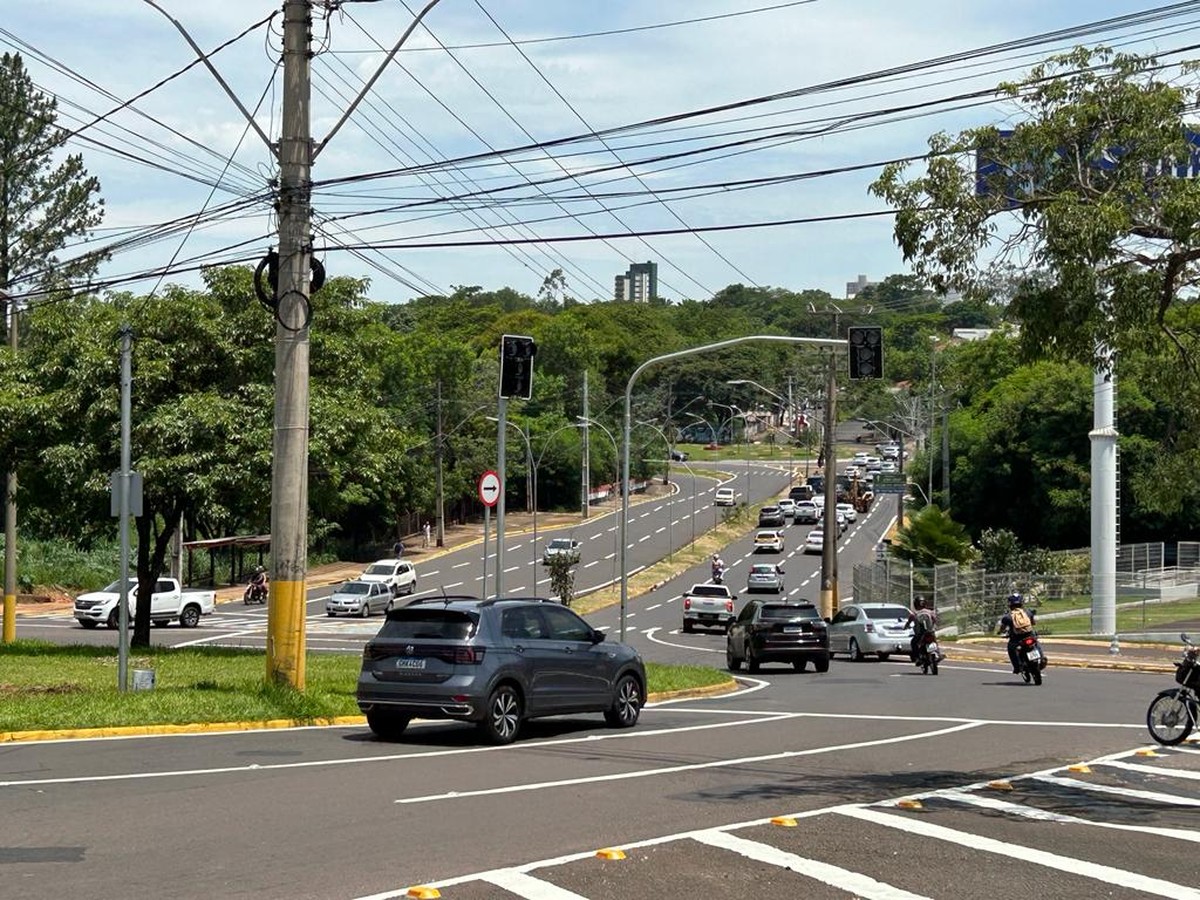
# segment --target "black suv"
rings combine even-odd
[[[372,731],[383,739],[398,739],[413,717],[474,721],[487,741],[501,745],[515,740],[522,720],[538,716],[602,711],[610,727],[627,728],[636,724],[646,696],[646,675],[641,657],[630,645],[605,641],[605,635],[556,601],[525,598],[434,597],[389,611],[380,632],[365,645],[356,697]]]
[[[818,673],[828,672],[830,660],[828,630],[816,607],[810,602],[788,603],[777,601],[751,600],[741,611],[727,632],[726,662],[729,670],[737,672],[744,660],[750,673],[758,672],[761,662],[790,662],[797,671],[803,671],[811,661]]]
[[[774,526],[781,527],[785,525],[785,516],[781,508],[776,505],[769,505],[761,508],[759,512],[758,521],[759,527],[770,527]]]

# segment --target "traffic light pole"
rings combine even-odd
[[[501,484],[496,505],[496,552],[495,597],[500,598],[503,594],[505,534],[505,496],[507,487],[506,476],[506,440],[507,418],[507,398],[502,396],[498,400],[497,423],[497,473]]]
[[[836,442],[834,433],[836,421],[835,407],[836,397],[836,354],[831,350],[829,354],[825,406],[824,479],[825,506],[823,512],[823,530],[820,601],[820,611],[823,618],[829,619],[838,611],[838,577],[836,545],[838,528],[836,506]]]
[[[309,0],[284,0],[284,90],[280,146],[279,232],[276,328],[275,387],[271,516],[271,579],[269,595],[266,665],[268,681],[305,689],[305,636],[308,486],[307,481],[309,390],[309,342],[311,247],[310,222],[312,140],[310,130],[310,63],[311,33]]]

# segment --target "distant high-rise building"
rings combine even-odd
[[[625,274],[616,276],[614,282],[614,299],[618,301],[645,302],[654,297],[658,297],[657,288],[657,264],[649,261],[645,263],[635,263],[631,265]]]
[[[866,288],[878,285],[879,282],[869,281],[866,275],[859,274],[855,281],[846,283],[846,298],[849,299],[854,297]]]

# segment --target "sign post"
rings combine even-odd
[[[487,470],[479,478],[477,488],[479,498],[484,507],[483,554],[483,575],[482,579],[483,589],[483,598],[487,600],[488,535],[490,523],[490,511],[497,503],[500,495],[501,483],[499,476],[494,470]]]

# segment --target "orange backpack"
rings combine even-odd
[[[1017,607],[1009,611],[1012,624],[1012,631],[1015,633],[1022,633],[1031,631],[1033,627],[1032,620],[1029,613],[1022,607]]]

